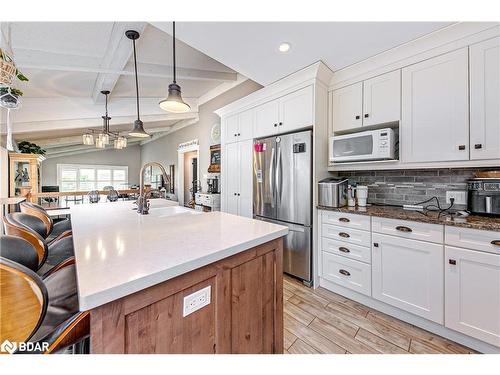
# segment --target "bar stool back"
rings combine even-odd
[[[21,212],[27,214],[38,217],[45,224],[46,228],[46,235],[43,237],[46,237],[52,232],[54,225],[52,218],[48,214],[44,208],[31,202],[26,202],[26,201],[19,204]]]

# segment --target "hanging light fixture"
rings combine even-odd
[[[95,144],[96,148],[101,148],[101,149],[106,147],[106,146],[102,140],[103,139],[97,138],[96,139],[96,140]]]
[[[86,145],[93,145],[94,143],[94,139],[93,135],[89,133],[86,133],[82,135],[83,140],[83,144]]]
[[[173,81],[168,88],[168,97],[165,99],[159,102],[160,108],[168,112],[177,113],[184,113],[190,111],[190,106],[183,101],[181,93],[181,88],[176,82],[176,51],[175,28],[175,22],[173,22]]]
[[[123,147],[122,148],[122,143],[117,139],[115,139],[114,142],[114,148],[117,149],[122,149]]]
[[[98,134],[98,137],[104,145],[108,145],[109,143],[109,120],[111,119],[108,115],[108,96],[110,92],[111,91],[103,90],[101,92],[105,97],[105,114],[106,115],[102,116],[103,122],[102,132]]]
[[[151,136],[144,130],[143,123],[140,119],[139,100],[138,78],[137,69],[136,52],[136,48],[135,41],[139,38],[140,34],[134,30],[129,30],[125,32],[126,37],[133,41],[134,66],[135,74],[136,94],[137,116],[137,120],[134,121],[134,126],[131,132],[129,132],[129,136],[145,138]]]
[[[117,140],[120,142],[121,146],[121,148],[123,148],[127,147],[127,138],[123,137],[124,136],[119,136]]]

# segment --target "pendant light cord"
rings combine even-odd
[[[175,30],[175,20],[173,23],[173,83],[176,84],[176,49]]]
[[[105,94],[105,132],[106,134],[109,132],[109,128],[108,111],[108,94]]]
[[[140,120],[140,117],[139,112],[140,114],[139,107],[139,96],[138,81],[137,66],[136,55],[136,51],[135,38],[133,41],[134,65],[135,73],[136,92],[136,94],[137,110],[138,120]]]

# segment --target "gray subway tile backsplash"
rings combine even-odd
[[[474,172],[481,170],[476,168],[472,169],[461,169],[404,170],[358,171],[336,172],[334,175],[348,178],[350,184],[368,185],[369,189],[368,203],[399,205],[418,203],[433,197],[437,197],[442,207],[447,207],[446,198],[446,191],[461,190],[467,190],[466,180],[474,177]],[[464,209],[466,205],[455,205],[454,208],[459,209]],[[435,204],[435,201],[423,205]],[[486,167],[484,170],[491,169]]]

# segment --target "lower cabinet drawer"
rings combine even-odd
[[[321,241],[322,251],[328,252],[336,255],[341,256],[360,261],[366,263],[371,263],[371,248],[352,244],[323,237]]]
[[[500,232],[489,231],[458,227],[446,226],[445,231],[445,244],[471,249],[478,250],[500,255]]]
[[[366,295],[371,296],[371,269],[370,265],[343,257],[331,254],[327,252],[322,252],[322,277],[332,282]]]
[[[362,246],[371,247],[371,235],[370,231],[359,230],[333,225],[327,224],[323,224],[321,228],[321,236],[340,241]]]

